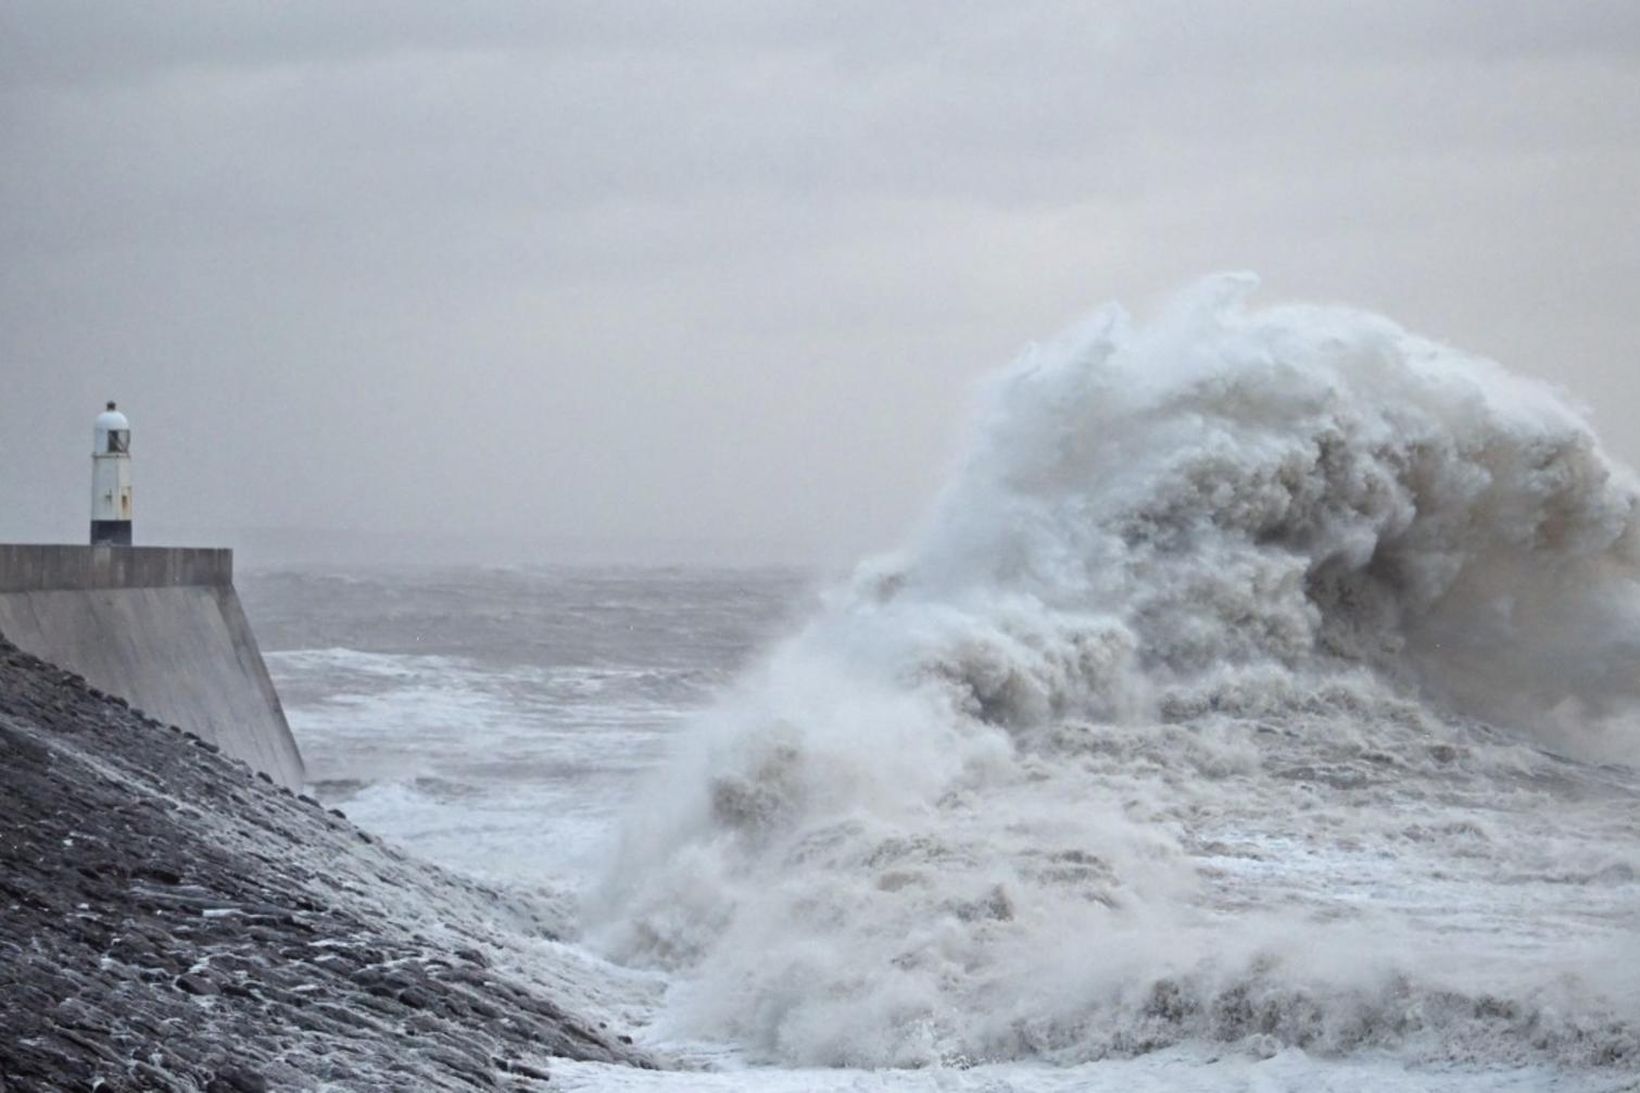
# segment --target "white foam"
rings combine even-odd
[[[1395,1090],[1399,1093],[1534,1093],[1550,1087],[1568,1093],[1618,1093],[1634,1089],[1630,1078],[1594,1073],[1570,1077],[1545,1066],[1477,1067],[1453,1066],[1413,1069],[1386,1058],[1335,1060],[1316,1058],[1300,1050],[1269,1047],[1263,1052],[1240,1054],[1171,1049],[1141,1057],[1065,1067],[1024,1064],[1002,1064],[963,1069],[933,1067],[914,1071],[867,1071],[831,1069],[735,1068],[706,1072],[652,1071],[573,1061],[554,1061],[553,1078],[565,1090],[624,1091],[628,1093],[723,1093],[751,1088],[763,1093],[1084,1093],[1109,1090],[1124,1093],[1356,1093],[1365,1089]]]
[[[270,669],[286,695],[287,716],[303,749],[310,778],[328,798],[369,830],[438,863],[490,880],[574,887],[592,874],[611,836],[620,797],[638,766],[653,765],[667,733],[684,713],[673,704],[650,697],[644,685],[674,675],[645,668],[484,664],[464,657],[325,648],[269,654]]]
[[[1248,311],[1249,278],[1208,280],[1145,327],[1110,306],[1053,344],[1034,348],[987,388],[972,454],[901,557],[869,564],[699,725],[629,818],[622,850],[585,918],[590,940],[617,958],[674,970],[681,978],[652,1036],[726,1038],[764,1062],[875,1067],[1029,1058],[1076,1062],[1207,1040],[1410,1057],[1596,1063],[1640,1058],[1635,899],[1640,790],[1627,767],[1602,771],[1580,760],[1635,758],[1640,656],[1640,574],[1633,476],[1606,458],[1582,417],[1549,389],[1355,311],[1298,307]]]

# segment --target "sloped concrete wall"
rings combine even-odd
[[[0,633],[24,650],[84,676],[91,685],[121,697],[155,717],[191,731],[287,787],[300,789],[304,776],[302,760],[233,585],[231,551],[180,548],[0,545]]]

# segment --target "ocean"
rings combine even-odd
[[[1559,393],[1355,311],[1296,307],[1249,311],[1245,280],[1211,280],[1144,326],[1111,307],[1024,356],[983,391],[969,454],[904,548],[840,576],[775,569],[554,567],[268,568],[241,573],[241,591],[321,800],[415,853],[542,903],[580,974],[608,982],[609,1010],[682,1070],[650,1073],[563,1062],[553,1076],[564,1088],[654,1090],[1637,1089],[1640,1056],[1640,490]]]
[[[640,774],[660,764],[669,741],[691,714],[706,706],[799,606],[813,578],[800,572],[773,570],[424,567],[336,570],[313,567],[245,573],[238,583],[304,758],[315,794],[363,825],[437,862],[497,883],[583,885],[591,878]]]

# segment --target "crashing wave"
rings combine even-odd
[[[1595,1065],[1640,1059],[1634,904],[1640,867],[1640,783],[1624,764],[1640,753],[1640,553],[1634,477],[1604,454],[1585,419],[1552,390],[1353,310],[1306,307],[1248,309],[1249,276],[1209,279],[1146,326],[1110,305],[1054,343],[1034,348],[987,386],[973,451],[901,556],[869,564],[713,711],[645,797],[589,920],[611,954],[680,971],[667,1019],[680,1035],[734,1038],[771,1060],[826,1065],[904,1065],[1031,1056],[1075,1061],[1199,1038],[1335,1052],[1387,1047],[1423,1058],[1527,1051]]]

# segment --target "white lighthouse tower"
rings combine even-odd
[[[132,542],[132,496],[129,422],[111,400],[95,422],[90,540],[93,545],[131,546]]]

